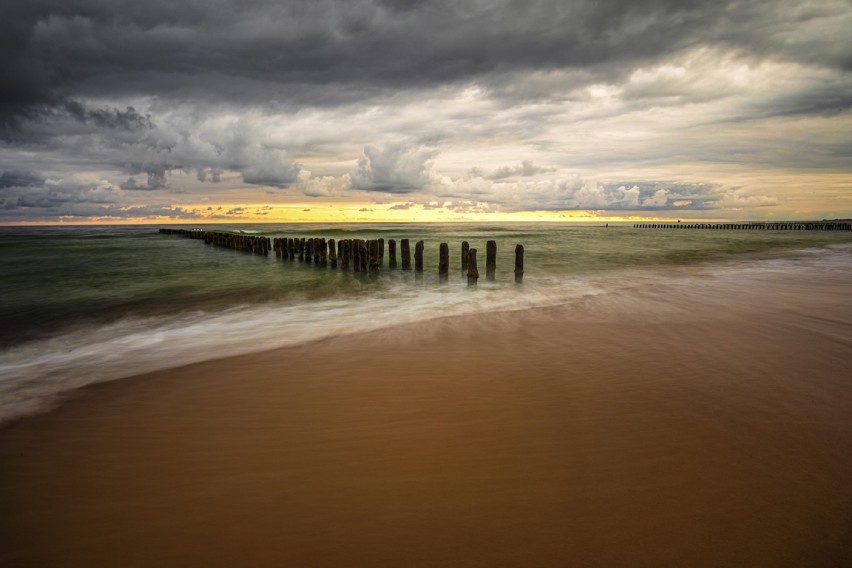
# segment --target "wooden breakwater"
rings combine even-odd
[[[688,229],[711,230],[738,230],[761,231],[852,231],[852,222],[845,221],[790,221],[768,222],[716,223],[634,223],[633,228],[652,229]]]
[[[362,239],[343,239],[339,240],[314,237],[282,237],[271,239],[267,237],[232,233],[207,231],[200,229],[182,229],[160,228],[158,233],[202,240],[206,244],[255,254],[268,255],[271,251],[283,261],[297,262],[336,269],[346,272],[376,276],[384,265],[385,249],[387,244],[389,270],[397,270],[397,242],[393,239],[386,241],[382,238],[368,240]],[[463,277],[467,277],[469,286],[475,286],[479,277],[477,266],[477,249],[471,247],[466,240],[461,245],[460,268]],[[496,278],[497,242],[489,239],[486,244],[486,279],[493,282]],[[439,283],[448,282],[449,266],[449,243],[440,243],[438,269]],[[421,240],[415,243],[413,272],[416,280],[423,279],[425,243]],[[410,239],[400,239],[399,244],[401,271],[412,271]],[[515,248],[514,281],[522,284],[524,272],[524,245],[518,244]]]

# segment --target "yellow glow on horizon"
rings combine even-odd
[[[480,210],[459,211],[441,207],[425,208],[421,204],[399,203],[313,203],[274,204],[239,204],[231,203],[195,205],[172,204],[177,208],[196,217],[120,217],[63,218],[59,221],[32,221],[13,224],[19,226],[30,225],[174,224],[275,223],[354,223],[361,222],[385,223],[480,222],[565,222],[594,223],[649,221],[648,217],[606,214],[592,211],[529,211],[507,212]]]
[[[625,211],[622,215],[611,211],[572,210],[554,211],[516,211],[512,212],[488,210],[486,205],[457,209],[441,206],[429,206],[408,202],[390,202],[386,203],[313,201],[283,204],[266,203],[170,204],[179,213],[173,216],[119,217],[67,217],[56,220],[40,220],[10,223],[6,226],[91,225],[153,224],[159,225],[174,224],[180,225],[262,223],[386,223],[490,222],[495,223],[530,222],[617,223],[648,222],[700,222],[728,221],[734,219],[736,215],[728,217],[689,216],[690,211],[657,211],[642,215],[635,211]]]

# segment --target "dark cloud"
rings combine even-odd
[[[88,199],[157,197],[188,185],[223,192],[244,184],[273,188],[276,195],[325,197],[360,191],[405,195],[419,203],[445,197],[467,212],[489,207],[523,208],[705,209],[733,203],[761,205],[767,201],[723,196],[715,186],[680,187],[658,180],[588,186],[570,176],[596,173],[596,179],[629,178],[646,165],[663,179],[689,179],[664,173],[668,164],[740,163],[779,168],[842,168],[848,158],[849,138],[839,127],[798,125],[785,132],[778,121],[846,117],[852,105],[852,36],[848,33],[852,9],[846,1],[756,0],[505,0],[458,2],[453,0],[218,0],[0,0],[0,163],[15,166],[0,172],[3,210],[20,211],[28,204],[47,212]],[[104,181],[85,189],[67,181],[77,173]],[[489,162],[476,148],[500,148]],[[455,170],[437,171],[442,159]]]
[[[548,167],[536,166],[531,160],[523,160],[519,166],[504,166],[492,171],[486,171],[480,168],[476,168],[471,170],[470,174],[492,180],[499,180],[514,177],[532,177],[542,173],[554,172],[556,168]]]
[[[26,172],[6,170],[0,170],[0,189],[6,188],[25,187],[38,187],[43,185],[45,180],[42,176],[32,172]]]
[[[64,108],[71,116],[84,123],[90,122],[99,128],[121,128],[127,130],[150,129],[154,127],[149,116],[142,116],[130,105],[123,111],[116,109],[88,109],[82,102],[70,100],[65,102]]]
[[[789,59],[847,70],[852,69],[852,46],[847,36],[828,26],[849,8],[842,3],[744,0],[637,0],[627,3],[617,0],[512,0],[461,3],[449,0],[417,2],[374,2],[369,0],[221,1],[214,6],[198,1],[150,0],[141,4],[134,0],[1,0],[0,72],[4,78],[0,92],[0,114],[6,124],[16,115],[67,102],[67,96],[136,96],[223,98],[245,102],[279,104],[335,104],[384,92],[457,82],[497,83],[521,70],[589,69],[597,79],[630,72],[637,64],[698,45],[722,45],[757,57],[769,53]]]

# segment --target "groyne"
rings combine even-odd
[[[200,240],[208,245],[268,256],[272,252],[283,261],[303,263],[371,276],[379,275],[384,266],[386,243],[388,252],[388,270],[397,270],[397,241],[391,238],[386,242],[384,238],[372,239],[343,239],[339,240],[314,237],[279,237],[275,238],[226,232],[216,232],[199,229],[185,229],[159,228],[158,233]],[[471,248],[466,240],[460,244],[460,273],[468,278],[468,286],[476,286],[479,275],[476,265],[477,249]],[[496,280],[497,243],[493,239],[486,242],[486,278],[490,281]],[[438,281],[442,284],[448,282],[449,264],[449,243],[439,243]],[[415,243],[413,271],[417,281],[423,278],[425,243],[421,240]],[[401,239],[399,243],[401,271],[412,271],[410,239]],[[515,283],[522,283],[524,271],[524,246],[518,243],[515,248],[514,279]]]
[[[852,222],[845,221],[790,221],[768,222],[735,222],[712,223],[705,222],[697,223],[683,223],[679,221],[675,223],[634,223],[633,228],[650,229],[682,229],[715,230],[779,231],[852,231]]]

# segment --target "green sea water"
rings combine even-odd
[[[387,258],[378,278],[317,266],[213,247],[198,240],[159,234],[156,226],[0,227],[0,420],[33,410],[44,396],[92,382],[202,359],[287,345],[440,316],[566,304],[588,295],[610,294],[631,282],[652,287],[675,274],[698,275],[771,270],[779,276],[815,261],[852,265],[852,232],[654,230],[616,227],[545,224],[357,224],[311,225],[278,224],[203,226],[207,230],[230,231],[269,237],[379,238],[425,242],[424,277],[417,281],[412,272],[388,269]],[[460,269],[460,247],[462,240],[479,250],[480,285],[470,291]],[[485,242],[494,239],[499,249],[495,282],[484,279]],[[450,247],[450,282],[438,285],[438,247],[445,241]],[[519,287],[513,279],[515,244],[525,246],[525,278]]]

